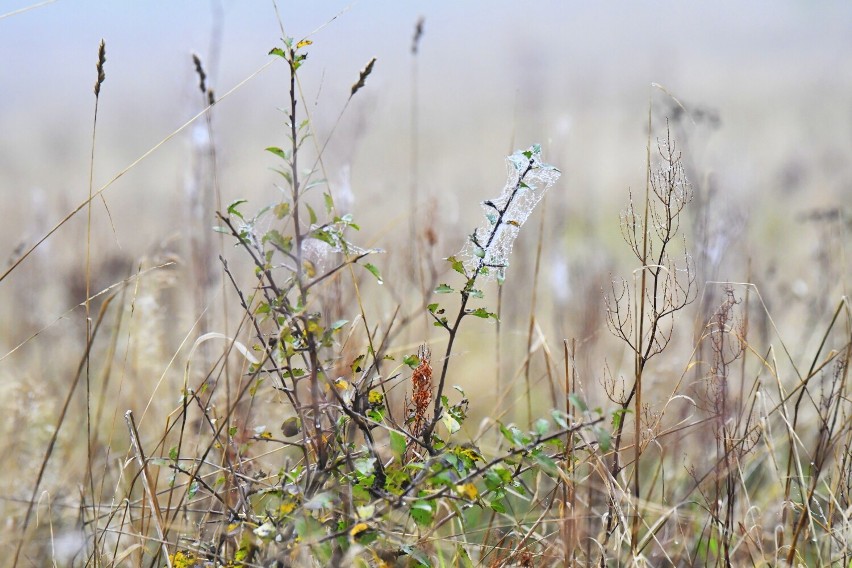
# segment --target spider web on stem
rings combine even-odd
[[[481,203],[486,219],[484,223],[474,231],[459,254],[466,270],[470,275],[478,272],[488,280],[503,281],[514,242],[518,235],[520,228],[548,189],[557,181],[562,173],[556,168],[541,161],[541,147],[537,144],[524,151],[517,151],[507,158],[508,179],[498,198],[486,200]]]

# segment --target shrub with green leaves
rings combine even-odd
[[[346,320],[327,321],[319,284],[361,267],[381,281],[379,269],[364,260],[378,251],[360,248],[350,240],[358,228],[351,215],[337,216],[331,192],[313,170],[300,170],[304,143],[311,134],[310,122],[299,118],[295,84],[298,69],[305,63],[309,42],[288,39],[270,53],[285,60],[290,72],[290,103],[287,115],[288,145],[266,149],[282,161],[277,171],[285,183],[281,200],[249,216],[245,200],[237,200],[221,213],[218,231],[228,234],[253,264],[257,282],[250,291],[239,288],[226,260],[222,260],[255,337],[256,349],[244,385],[251,397],[262,387],[280,392],[281,435],[262,428],[244,441],[244,454],[274,447],[281,464],[276,474],[253,479],[235,463],[227,464],[234,476],[206,489],[223,503],[239,502],[222,512],[218,534],[228,535],[229,547],[210,547],[209,560],[264,565],[272,560],[301,565],[335,565],[356,560],[364,565],[407,556],[414,565],[471,565],[481,556],[477,544],[497,516],[531,505],[530,482],[544,475],[554,487],[561,477],[567,440],[579,441],[583,432],[599,421],[584,406],[576,417],[555,410],[550,419],[537,419],[531,431],[497,423],[503,439],[495,455],[486,455],[462,435],[470,403],[461,387],[447,392],[451,380],[449,362],[463,319],[496,318],[477,283],[504,279],[513,242],[533,208],[561,174],[543,161],[537,145],[508,157],[509,177],[500,197],[483,202],[486,222],[472,233],[459,255],[448,257],[449,267],[461,276],[461,284],[440,284],[435,294],[458,294],[459,308],[451,318],[439,302],[428,303],[427,314],[449,335],[437,382],[433,384],[430,349],[425,345],[387,377],[389,345],[374,345],[371,336],[361,349],[343,348],[341,338],[356,324]],[[388,385],[410,380],[403,413],[393,410]],[[470,535],[468,544],[435,541],[450,526]],[[223,445],[232,446],[241,433],[232,426]],[[372,62],[352,88],[352,96],[364,85]],[[243,495],[233,500],[227,492]]]

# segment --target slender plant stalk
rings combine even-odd
[[[633,485],[634,511],[631,528],[631,549],[634,555],[637,551],[640,514],[640,473],[641,439],[642,389],[642,377],[645,361],[641,348],[644,343],[644,331],[647,285],[649,228],[648,228],[651,188],[651,160],[650,156],[651,148],[651,106],[649,102],[648,115],[648,134],[646,150],[646,183],[645,204],[643,226],[641,283],[637,299],[639,303],[637,333],[635,344],[640,347],[635,352],[635,379],[634,388],[635,392],[634,419],[634,470]],[[649,349],[653,342],[653,335],[649,341]]]
[[[133,447],[138,467],[139,465],[144,487],[144,492],[148,500],[150,508],[152,512],[152,517],[160,542],[164,560],[169,568],[172,568],[172,563],[168,551],[166,536],[167,529],[164,525],[162,514],[157,498],[157,490],[148,472],[147,461],[144,454],[133,416],[132,411],[128,410],[125,414],[125,418]]]
[[[442,397],[449,367],[450,358],[461,322],[467,314],[467,304],[471,296],[471,292],[478,276],[485,267],[485,256],[478,260],[476,266],[465,287],[461,292],[461,301],[458,312],[452,325],[443,324],[449,335],[438,386],[435,393],[435,399],[433,415],[432,419],[423,432],[423,441],[430,453],[434,455],[435,450],[431,440],[432,434],[442,415],[443,410]],[[533,163],[531,159],[523,172],[519,175],[518,180],[504,208],[498,211],[497,218],[486,242],[482,245],[482,249],[487,251],[497,237],[502,226],[508,220],[504,219],[505,215],[521,188],[525,178],[533,168]]]
[[[90,309],[91,281],[91,247],[93,176],[94,168],[99,95],[101,87],[105,79],[104,64],[106,59],[105,54],[105,43],[102,38],[99,46],[97,68],[98,75],[94,86],[95,102],[93,119],[91,148],[89,168],[87,217],[85,267],[85,305],[86,345],[90,345],[92,340]],[[93,476],[93,443],[91,399],[91,380],[90,359],[86,356],[86,418],[87,440],[87,456],[86,477],[89,484],[89,489],[93,504],[93,514],[97,515],[99,507],[94,503],[95,495],[95,484]],[[99,559],[99,554],[93,554],[94,565],[97,566]]]
[[[530,374],[531,370],[532,346],[536,320],[535,315],[536,311],[538,280],[540,272],[540,265],[544,236],[546,204],[547,196],[545,193],[542,205],[538,239],[532,285],[527,341],[524,369],[525,389],[525,395],[527,407],[527,422],[531,427],[533,420],[531,380]]]

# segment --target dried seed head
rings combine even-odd
[[[192,57],[196,72],[199,78],[199,88],[202,93],[205,94],[207,93],[206,80],[206,74],[199,56],[193,52]]]
[[[97,79],[94,88],[94,94],[98,98],[101,86],[105,80],[104,64],[106,60],[105,53],[105,41],[102,39],[100,43],[98,54],[97,73]]]
[[[352,86],[351,91],[350,98],[359,90],[365,85],[365,81],[372,71],[374,65],[377,59],[374,56],[368,63],[364,69],[360,73],[359,80]]]
[[[425,19],[422,15],[417,21],[413,38],[411,52],[415,55],[418,53],[419,43],[422,37],[424,28],[424,23]]]

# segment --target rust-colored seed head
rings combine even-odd
[[[415,436],[420,434],[427,422],[426,415],[431,404],[433,392],[431,358],[431,353],[427,345],[423,344],[418,349],[419,364],[412,376],[412,393],[408,409],[411,420],[411,431]]]

